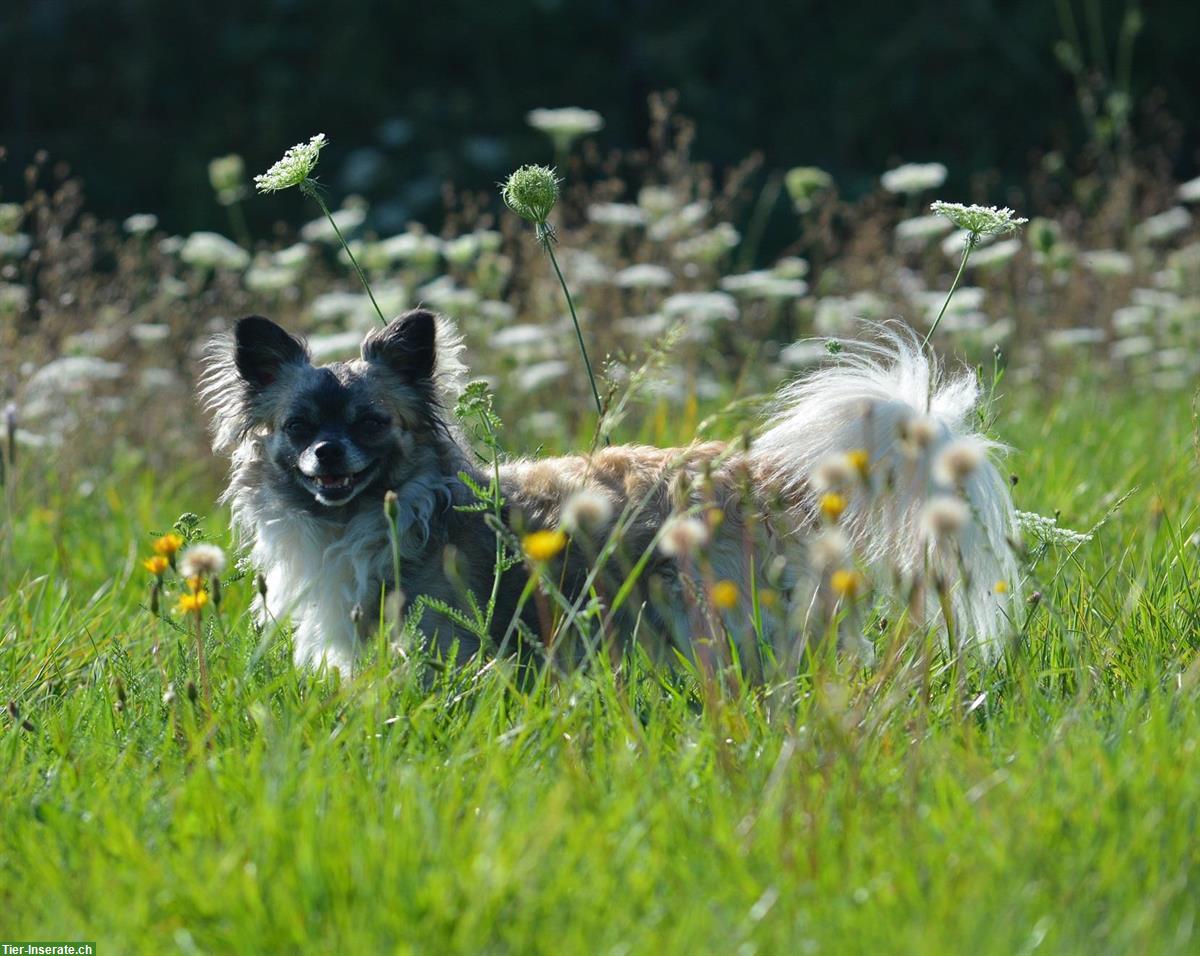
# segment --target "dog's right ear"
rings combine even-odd
[[[310,359],[303,343],[274,322],[261,316],[254,315],[240,319],[236,324],[234,332],[235,345],[234,354],[235,365],[241,378],[254,389],[263,388],[273,383],[285,367],[291,364],[306,364]]]

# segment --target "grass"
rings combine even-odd
[[[734,695],[706,709],[688,672],[663,673],[636,661],[618,677],[607,668],[515,689],[504,664],[436,674],[403,664],[387,675],[377,666],[346,685],[294,672],[280,634],[255,635],[246,615],[251,580],[230,584],[223,612],[228,632],[209,641],[216,701],[210,718],[184,694],[167,707],[152,648],[157,641],[168,674],[196,677],[189,639],[150,617],[139,556],[180,511],[210,509],[214,488],[203,469],[163,482],[130,454],[96,476],[89,495],[51,476],[55,463],[24,461],[8,530],[17,561],[0,575],[0,697],[15,704],[0,726],[0,939],[91,939],[112,952],[803,952],[1193,952],[1197,949],[1200,699],[1196,525],[1198,499],[1188,399],[1084,392],[1054,401],[1004,399],[999,432],[1022,452],[1012,459],[1019,505],[1085,529],[1133,492],[1088,546],[1046,553],[1036,566],[1042,598],[1005,668],[971,668],[963,700],[943,662],[935,662],[928,705],[912,683],[821,657],[800,678],[792,705],[778,687]],[[225,542],[225,516],[214,512],[203,523],[210,537]],[[648,427],[645,439],[680,439]]]

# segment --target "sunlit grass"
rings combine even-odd
[[[212,715],[183,688],[197,679],[190,635],[148,614],[149,576],[140,561],[181,511],[203,511],[205,538],[230,546],[207,476],[166,480],[132,461],[67,482],[50,479],[54,461],[25,456],[16,479],[13,554],[0,604],[0,700],[12,703],[0,734],[0,936],[98,940],[102,951],[277,952],[288,947],[356,952],[1194,952],[1195,823],[1200,817],[1200,683],[1195,481],[1189,405],[1184,397],[1085,394],[1047,402],[1008,390],[996,430],[1019,451],[1010,460],[1018,506],[1088,529],[1131,493],[1087,546],[1049,551],[1036,563],[1040,601],[1004,668],[970,667],[962,697],[948,668],[935,661],[927,705],[913,684],[824,655],[805,665],[794,696],[775,686],[708,701],[687,668],[667,671],[635,658],[617,675],[602,658],[587,672],[551,680],[495,663],[438,672],[396,661],[343,684],[294,671],[283,635],[249,625],[250,578],[225,588],[226,640],[211,636]],[[675,412],[646,415],[641,437],[664,444],[688,438]],[[164,701],[163,673],[180,682],[177,698]]]

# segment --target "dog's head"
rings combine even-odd
[[[365,336],[359,359],[315,367],[303,342],[266,318],[254,315],[238,321],[232,335],[218,338],[207,352],[200,394],[214,416],[214,449],[232,453],[251,440],[255,456],[265,463],[267,480],[287,501],[321,511],[342,506],[362,495],[380,494],[429,450],[430,438],[445,431],[442,407],[447,376],[453,375],[458,342],[451,326],[424,310],[413,310]],[[446,353],[439,364],[439,349]]]

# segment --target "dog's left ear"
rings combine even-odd
[[[433,377],[436,348],[436,318],[432,312],[422,309],[413,309],[399,316],[385,327],[371,332],[363,342],[361,352],[365,361],[383,364],[400,377],[408,381],[428,380]]]

